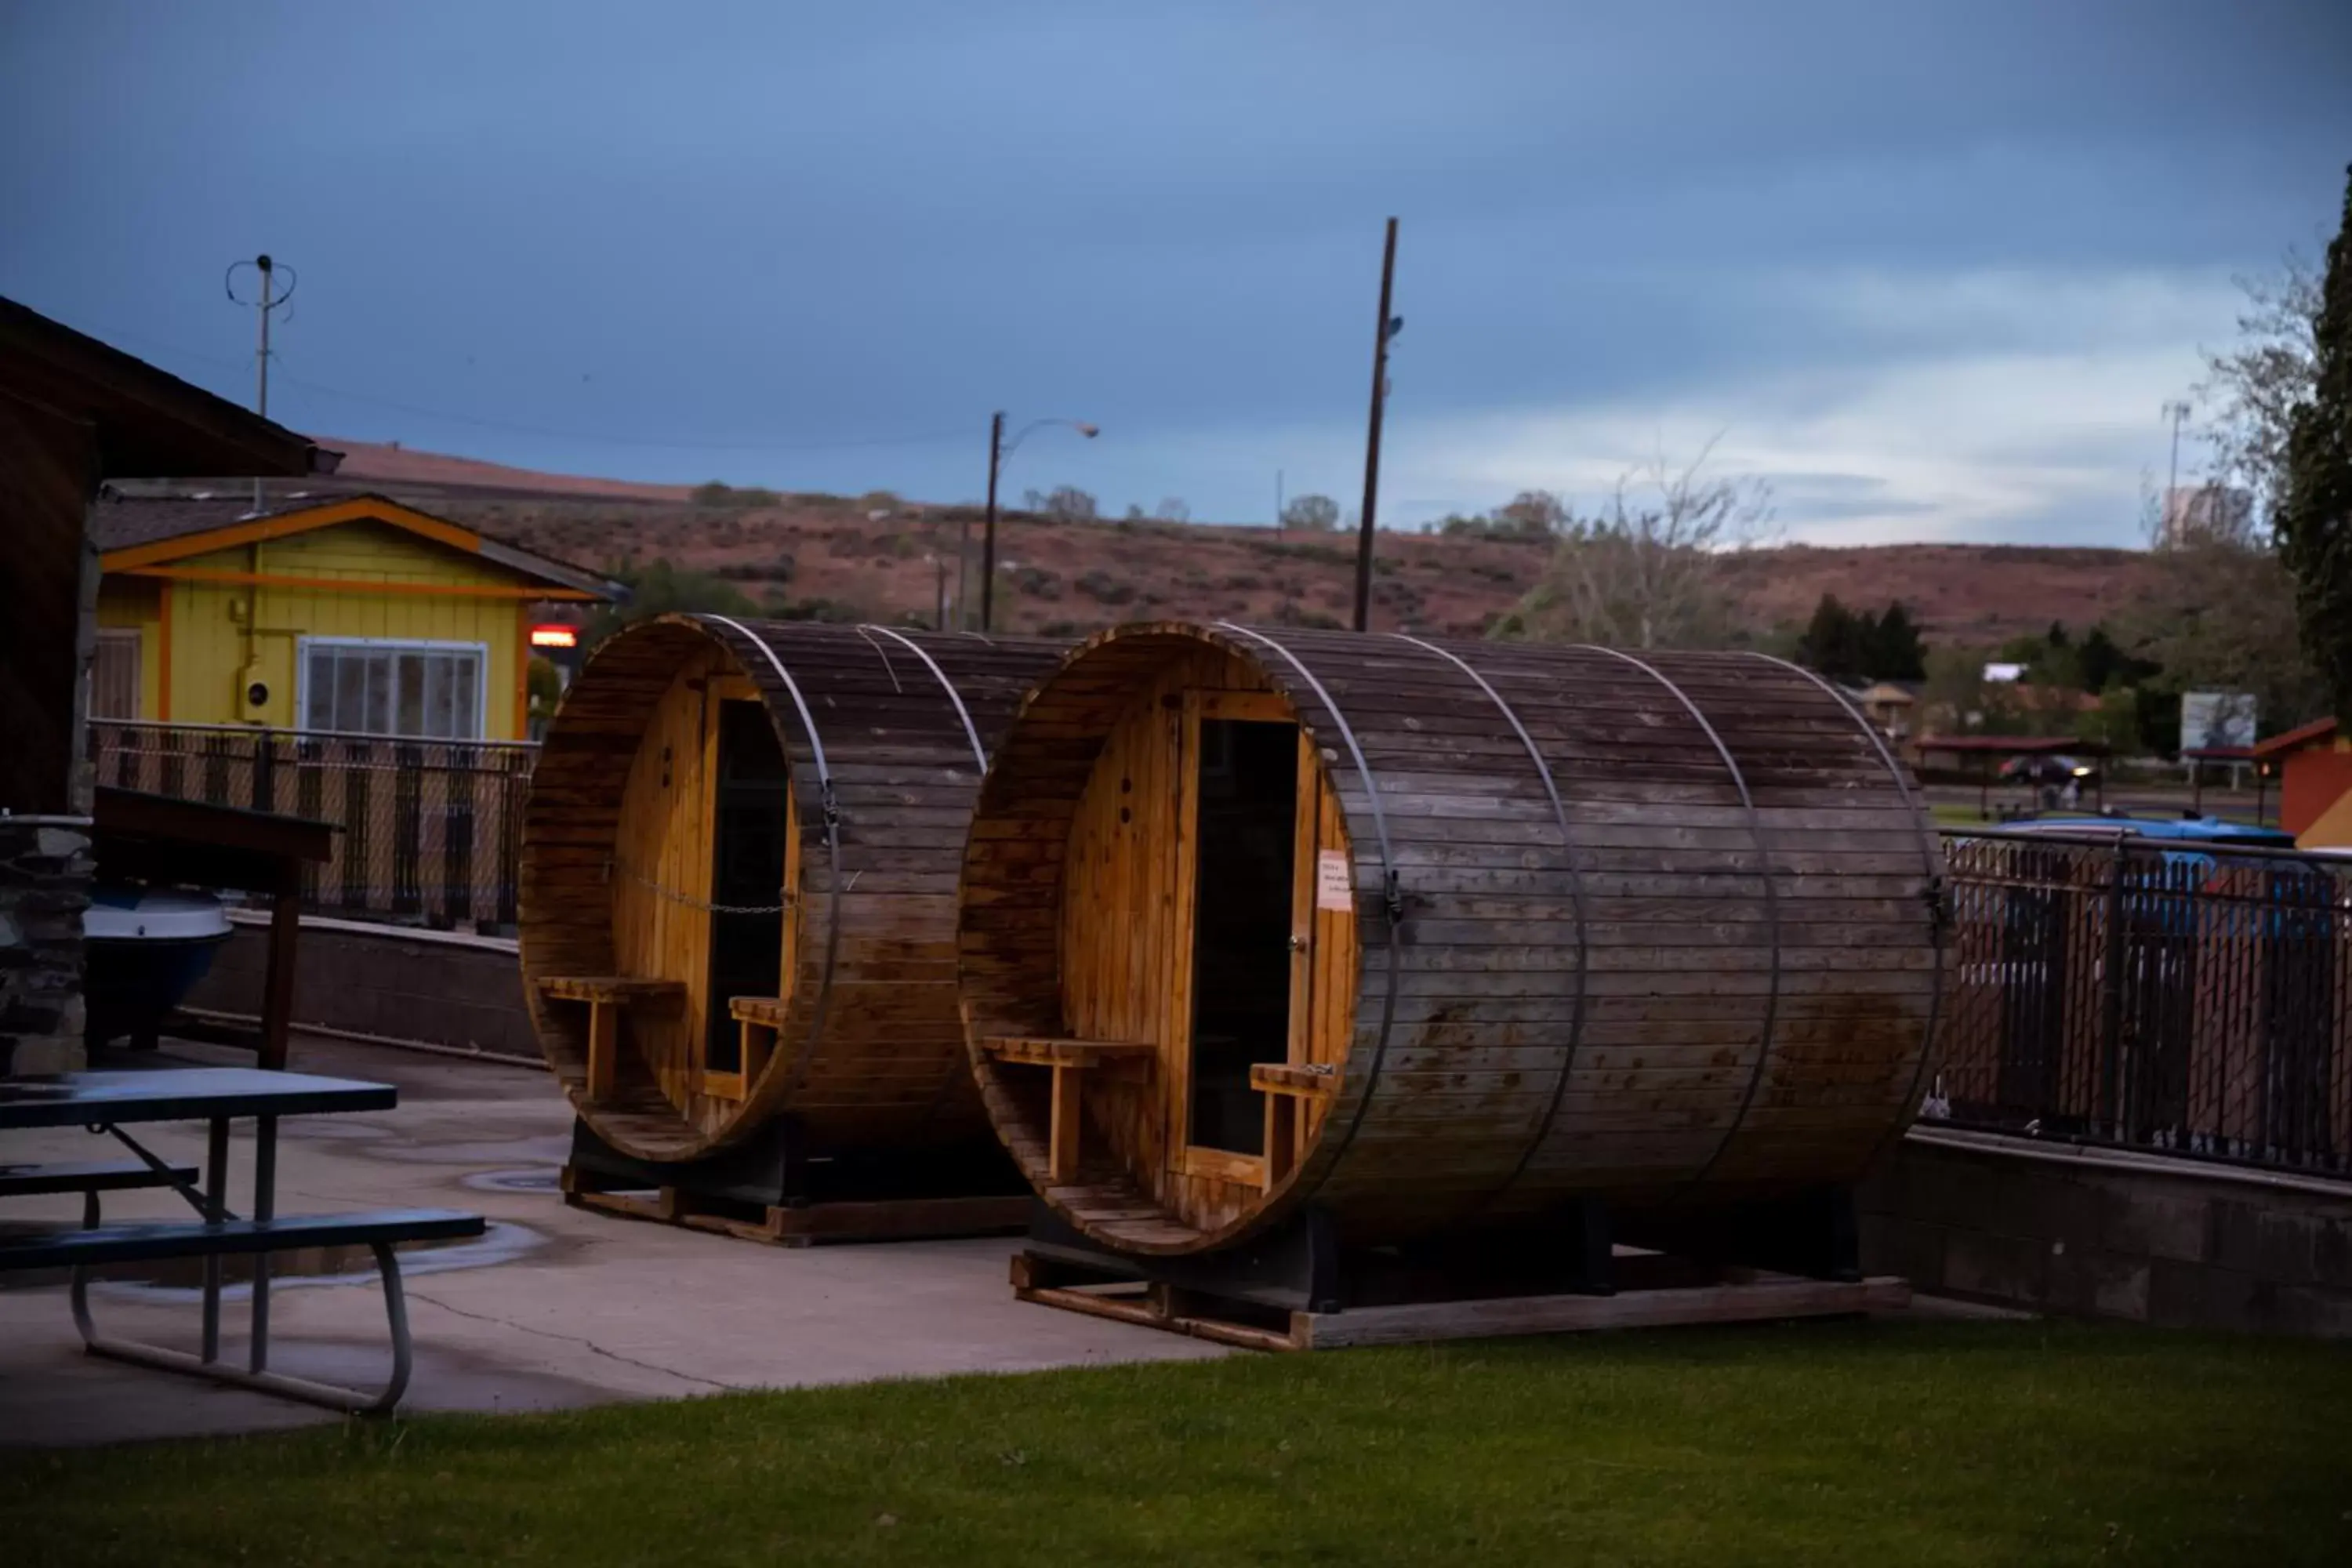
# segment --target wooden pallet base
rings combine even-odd
[[[1251,1349],[1308,1350],[1513,1335],[1853,1315],[1904,1308],[1912,1299],[1908,1281],[1891,1276],[1841,1281],[1740,1269],[1708,1284],[1627,1290],[1614,1295],[1527,1295],[1357,1307],[1335,1312],[1254,1310],[1243,1303],[1151,1282],[1073,1283],[1062,1261],[1024,1250],[1013,1258],[1012,1279],[1016,1299]]]
[[[567,1163],[562,1173],[562,1189],[568,1205],[787,1247],[803,1247],[822,1243],[1011,1235],[1026,1229],[1034,1202],[1027,1196],[950,1196],[813,1203],[800,1207],[742,1205],[707,1199],[680,1187],[616,1189],[601,1174]]]

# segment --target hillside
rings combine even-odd
[[[535,548],[595,567],[664,558],[734,579],[753,600],[820,601],[877,619],[931,619],[938,602],[941,560],[951,595],[957,539],[970,526],[976,574],[981,518],[977,509],[810,495],[782,496],[775,506],[691,505],[686,489],[546,474],[362,443],[331,442],[349,454],[339,481],[391,492]],[[1352,605],[1353,540],[1346,535],[1276,535],[1266,528],[1109,521],[1068,523],[1011,513],[1000,521],[997,626],[1005,629],[1061,631],[1150,616],[1344,624]],[[2139,552],[1993,545],[1922,544],[1840,548],[1787,545],[1734,556],[1727,569],[1753,630],[1804,620],[1824,591],[1860,607],[1903,600],[1933,640],[1986,644],[2063,621],[2078,627],[2113,616],[2146,589],[2149,559]],[[1538,545],[1383,532],[1375,581],[1375,626],[1475,636],[1536,579],[1545,557]]]

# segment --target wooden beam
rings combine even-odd
[[[1158,1047],[1150,1042],[1102,1041],[1045,1037],[992,1037],[982,1041],[983,1052],[1005,1063],[1086,1069],[1123,1060],[1148,1059],[1156,1054]]]
[[[590,1000],[587,1051],[585,1091],[591,1102],[604,1102],[611,1100],[616,1084],[618,1006],[607,1001]]]
[[[1082,1115],[1082,1068],[1058,1064],[1052,1068],[1052,1084],[1048,1180],[1060,1185],[1074,1180],[1079,1169]]]
[[[1250,1070],[1250,1088],[1270,1095],[1316,1097],[1336,1094],[1339,1078],[1331,1065],[1321,1063],[1254,1063]]]
[[[1298,1098],[1290,1094],[1268,1093],[1265,1096],[1265,1186],[1269,1191],[1287,1177],[1295,1167],[1298,1152],[1298,1131],[1301,1123]]]

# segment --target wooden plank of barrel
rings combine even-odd
[[[1837,691],[1795,665],[1757,655],[1642,652],[1154,623],[1106,633],[1076,649],[1028,700],[995,754],[964,848],[958,954],[969,1043],[990,1119],[1048,1204],[1095,1241],[1135,1254],[1181,1254],[1230,1246],[1314,1203],[1353,1241],[1401,1240],[1457,1226],[1532,1220],[1589,1197],[1628,1214],[1692,1211],[1852,1181],[1918,1105],[1944,973],[1940,848],[1907,773]]]
[[[643,1160],[679,1162],[718,1150],[784,1114],[795,1118],[811,1149],[946,1143],[984,1130],[965,1060],[953,984],[954,893],[968,814],[991,746],[1027,686],[1051,668],[1066,643],[677,615],[635,625],[601,644],[570,689],[543,741],[524,811],[519,924],[524,986],[545,1056],[580,1115],[613,1147]]]

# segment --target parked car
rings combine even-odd
[[[2095,763],[2065,754],[2045,753],[2027,753],[2012,756],[2000,765],[1998,775],[2002,781],[2031,785],[2063,785],[2071,782],[2086,787],[2098,782],[2101,771]]]

